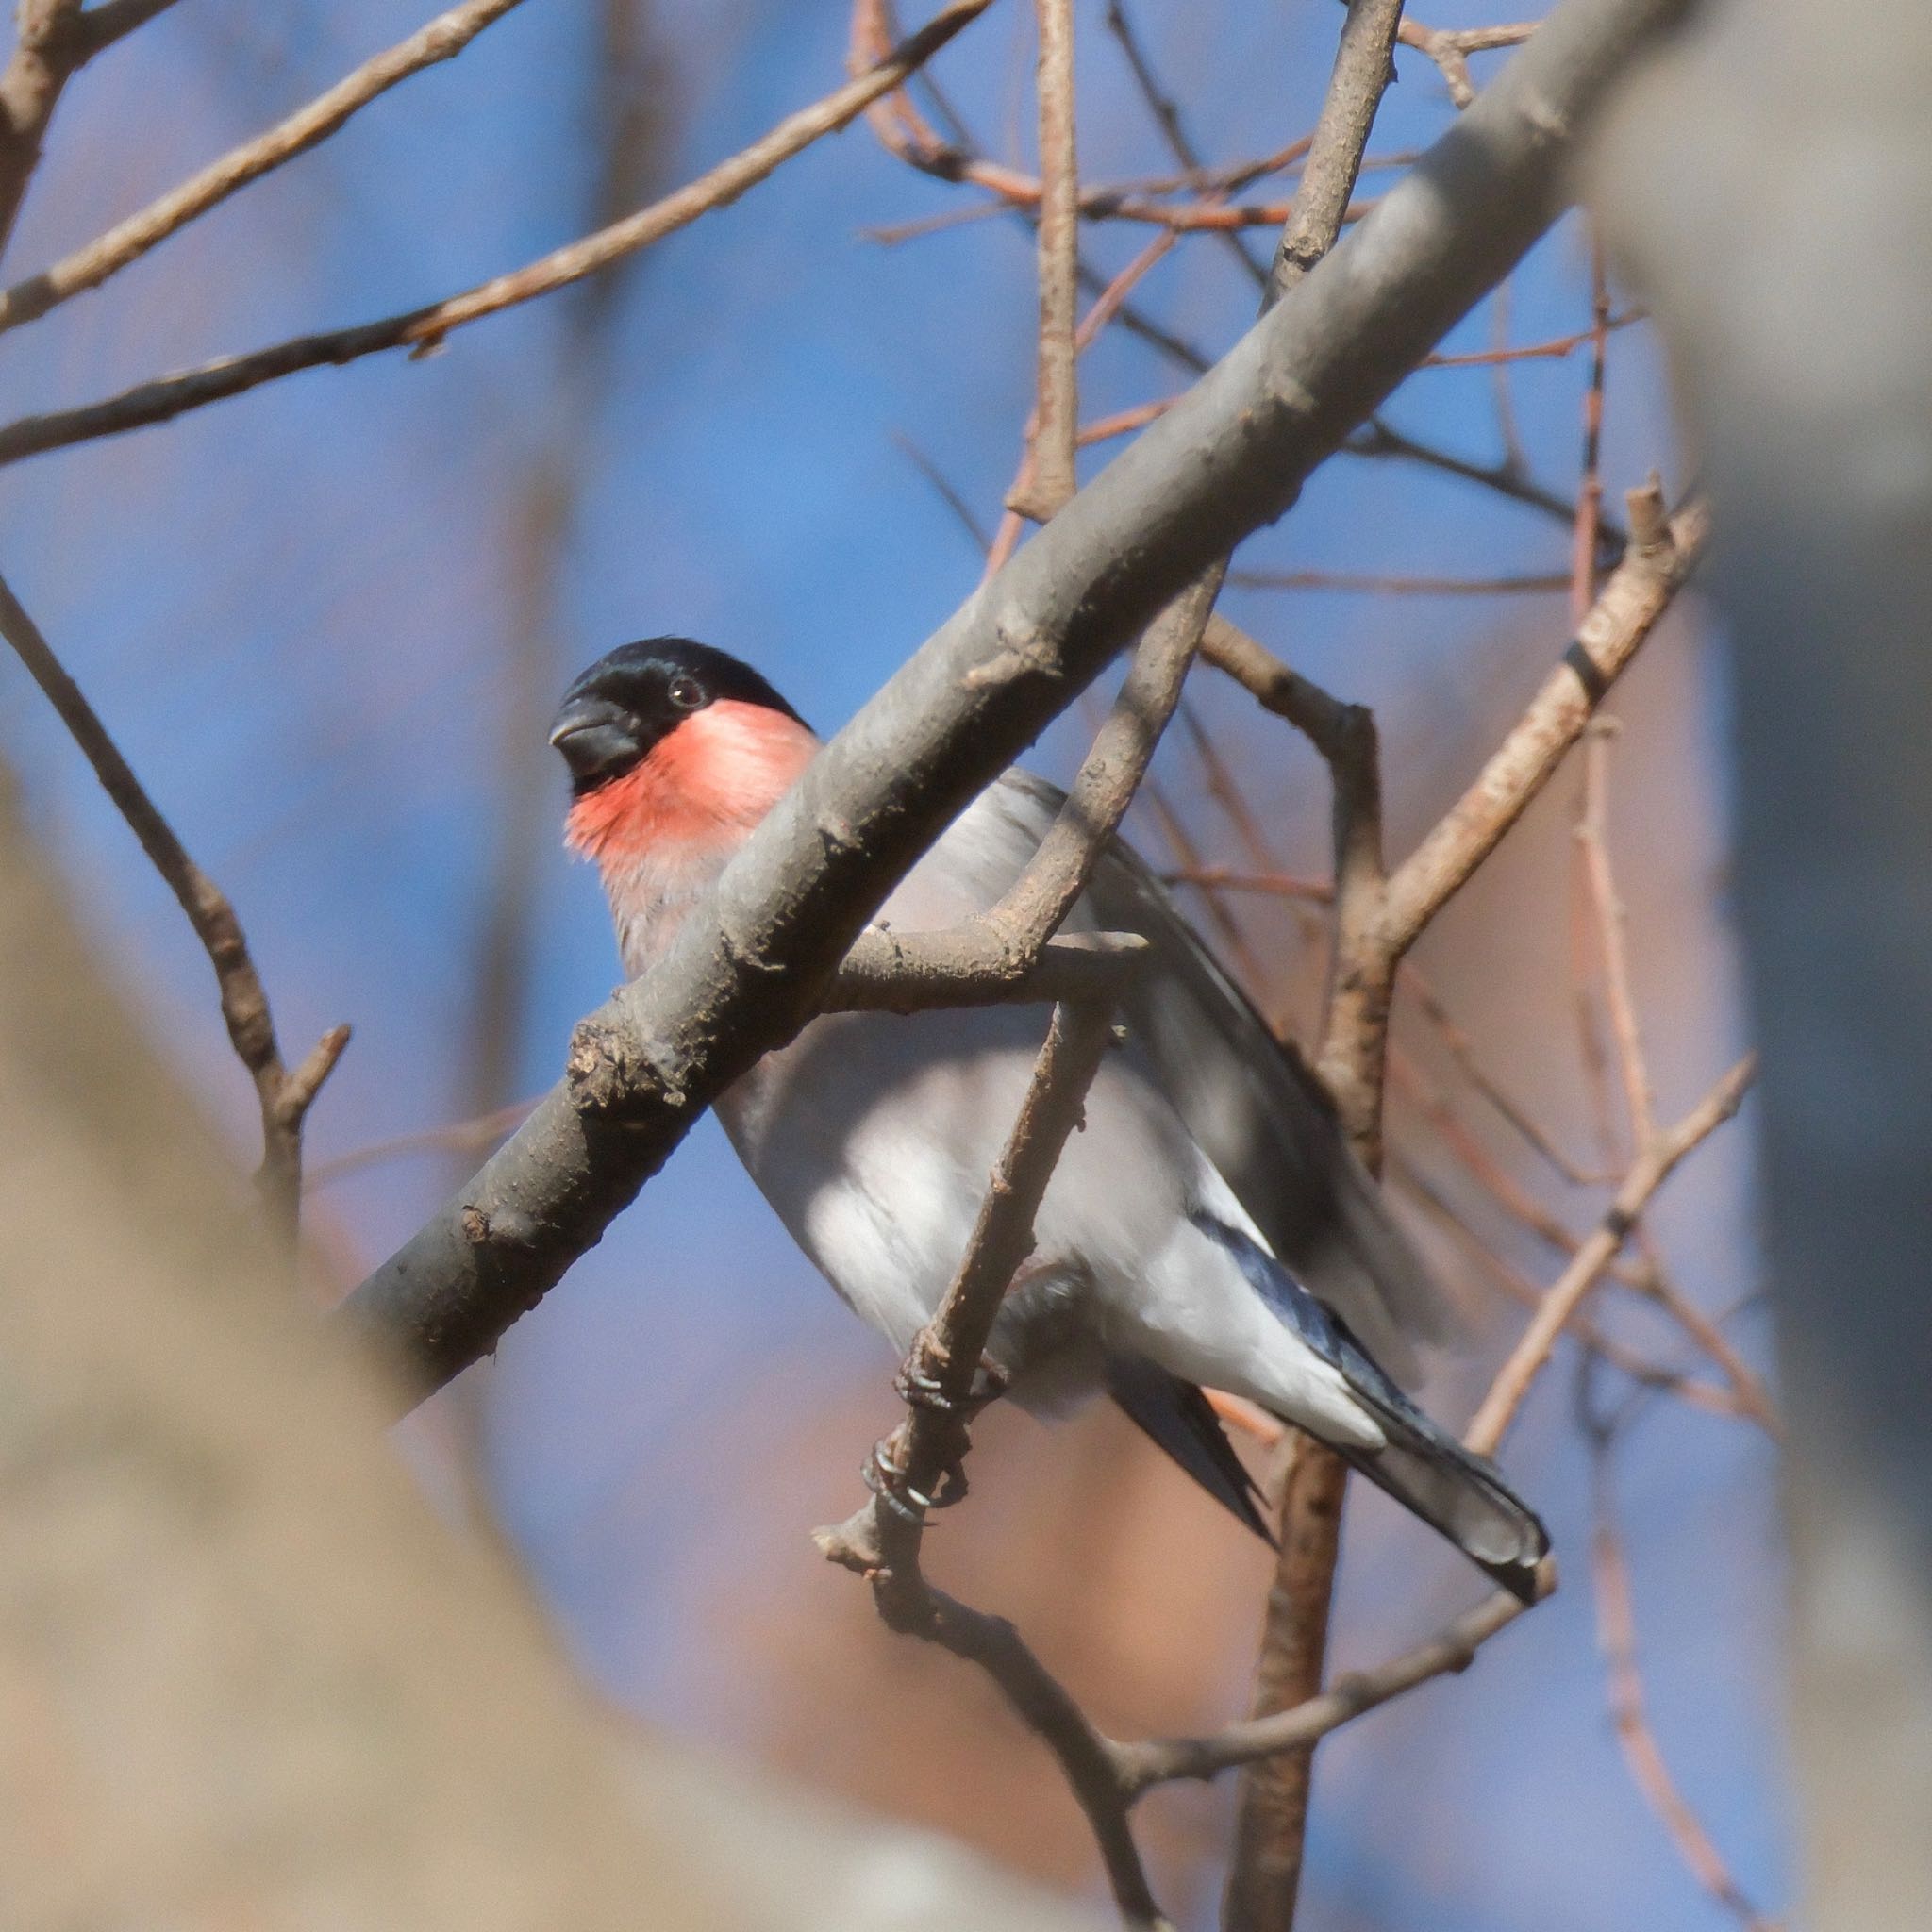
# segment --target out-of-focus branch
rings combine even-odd
[[[1647,1716],[1643,1679],[1638,1657],[1636,1624],[1629,1573],[1614,1503],[1610,1457],[1615,1424],[1586,1418],[1591,1460],[1591,1575],[1596,1611],[1597,1644],[1606,1667],[1607,1702],[1612,1724],[1631,1776],[1698,1883],[1734,1917],[1744,1932],[1780,1932],[1775,1923],[1760,1913],[1740,1887],[1729,1867],[1674,1777]]]
[[[438,16],[414,34],[368,61],[331,89],[256,139],[242,144],[50,268],[0,292],[0,332],[38,318],[75,294],[96,286],[244,187],[334,134],[362,107],[423,68],[450,58],[521,0],[471,0]],[[81,18],[98,28],[107,10],[98,8]]]
[[[317,333],[153,380],[93,405],[21,419],[0,428],[0,463],[164,421],[298,372],[402,347],[420,352],[438,346],[452,330],[573,284],[737,199],[814,142],[846,125],[875,100],[903,82],[986,8],[991,0],[955,0],[882,60],[808,107],[785,118],[766,135],[689,184],[637,212],[515,269],[441,301],[346,328]]]
[[[345,1024],[329,1029],[292,1071],[283,1062],[265,991],[233,907],[219,888],[191,858],[79,689],[7,583],[0,578],[0,629],[56,710],[184,913],[213,963],[223,1016],[231,1044],[255,1085],[260,1110],[263,1150],[258,1179],[271,1218],[280,1232],[292,1241],[299,1222],[303,1128],[308,1109],[348,1043],[351,1029]]]
[[[1232,574],[1232,579],[1240,588],[1267,591],[1355,592],[1381,596],[1431,597],[1487,597],[1559,592],[1571,586],[1570,573],[1465,576],[1362,573],[1323,570],[1244,570]]]
[[[1630,493],[1632,544],[1579,626],[1567,652],[1476,779],[1391,877],[1384,916],[1389,944],[1405,953],[1538,795],[1566,751],[1576,741],[1606,691],[1630,662],[1691,572],[1708,536],[1707,507],[1695,498],[1666,523],[1654,484]]]
[[[1489,464],[1457,455],[1397,428],[1381,416],[1375,416],[1343,445],[1345,453],[1360,458],[1405,460],[1482,487],[1570,527],[1574,521],[1574,502],[1525,474],[1520,464],[1507,458]],[[1624,542],[1624,533],[1607,522],[1600,529],[1600,540],[1614,553]]]
[[[82,10],[81,0],[19,0],[15,49],[0,76],[0,253],[5,251],[40,156],[47,128],[66,84],[91,58],[163,10],[174,0],[110,0],[88,13]]]
[[[1492,1382],[1465,1435],[1467,1447],[1491,1457],[1558,1337],[1624,1243],[1638,1217],[1678,1163],[1737,1112],[1752,1081],[1755,1062],[1748,1057],[1734,1066],[1687,1115],[1641,1152],[1599,1224],[1545,1295],[1535,1315]]]

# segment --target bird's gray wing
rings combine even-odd
[[[1327,1096],[1293,1050],[1283,1045],[1180,914],[1165,886],[1124,841],[1114,840],[1094,867],[1080,924],[1143,934],[1155,948],[1157,970],[1141,974],[1124,1005],[1129,1035],[1197,1143],[1227,1183],[1276,1254],[1399,1376],[1411,1372],[1416,1343],[1441,1339],[1447,1324],[1440,1291],[1367,1173],[1342,1140]],[[1065,793],[1032,774],[1010,770],[1002,784],[1043,819],[1058,809]]]

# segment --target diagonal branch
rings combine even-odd
[[[326,1033],[292,1072],[283,1062],[265,991],[231,903],[185,850],[86,698],[4,579],[0,579],[0,630],[59,715],[106,791],[189,919],[215,970],[222,1012],[232,1047],[254,1082],[260,1108],[263,1150],[258,1180],[276,1226],[292,1241],[299,1220],[303,1125],[311,1104],[349,1041],[350,1027],[341,1024]]]
[[[787,117],[760,139],[671,195],[517,269],[436,303],[344,328],[308,335],[147,382],[93,405],[19,419],[0,428],[0,463],[165,421],[298,372],[400,348],[423,352],[439,345],[452,330],[573,284],[732,202],[816,141],[843,127],[920,67],[989,6],[991,0],[955,0],[887,57],[812,105]],[[0,211],[4,211],[4,154],[0,154]]]
[[[97,286],[244,187],[336,133],[359,108],[426,66],[452,58],[478,34],[519,4],[521,0],[470,0],[438,16],[414,34],[367,62],[328,91],[258,137],[237,147],[144,208],[46,270],[0,292],[0,332],[32,321],[81,291]],[[111,9],[97,8],[82,18],[101,33]],[[152,0],[134,0],[151,12],[158,9]]]
[[[80,0],[19,0],[16,46],[0,76],[0,252],[4,252],[41,155],[46,131],[66,85],[91,58],[172,5],[174,0],[113,0],[84,13]]]
[[[964,1490],[960,1464],[970,1445],[967,1426],[985,1354],[1005,1293],[1034,1245],[1034,1222],[1068,1137],[1079,1124],[1084,1097],[1112,1037],[1110,999],[1058,1006],[1009,1139],[993,1168],[965,1254],[939,1308],[915,1341],[900,1382],[908,1397],[908,1418],[868,1465],[874,1497],[845,1524],[814,1533],[825,1556],[869,1579],[880,1615],[892,1629],[934,1642],[988,1671],[1029,1726],[1054,1750],[1095,1832],[1117,1904],[1129,1925],[1164,1928],[1131,1833],[1109,1746],[1007,1621],[973,1609],[930,1585],[920,1567],[927,1504],[948,1480]]]
[[[811,1015],[825,982],[878,904],[941,828],[1061,710],[1131,634],[1250,530],[1285,510],[1307,477],[1556,218],[1571,140],[1630,58],[1680,10],[1682,0],[1564,0],[1534,40],[1366,220],[1182,400],[1099,474],[930,640],[836,738],[749,841],[658,967],[600,1009],[575,1070],[474,1180],[350,1297],[350,1313],[409,1357],[420,1383],[435,1387],[482,1353],[566,1271],[661,1164],[713,1096]],[[608,1080],[596,1074],[613,1041],[619,1050]]]
[[[1732,1068],[1690,1112],[1640,1153],[1595,1231],[1586,1240],[1548,1292],[1493,1381],[1465,1436],[1466,1445],[1480,1455],[1491,1456],[1557,1341],[1620,1249],[1643,1208],[1681,1161],[1738,1111],[1753,1078],[1755,1063],[1749,1056]]]

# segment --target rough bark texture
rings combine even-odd
[[[724,874],[708,918],[692,918],[658,971],[623,992],[580,1030],[570,1081],[545,1098],[511,1143],[352,1298],[355,1317],[396,1340],[423,1382],[438,1384],[482,1353],[591,1245],[724,1085],[794,1029],[867,917],[941,826],[1030,741],[1158,608],[1251,529],[1283,512],[1311,471],[1546,227],[1564,202],[1564,169],[1575,127],[1636,48],[1680,11],[1680,0],[1566,0],[1501,77],[1366,220],[1169,413],[1108,467],[930,641],[836,739]]]

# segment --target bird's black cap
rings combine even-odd
[[[579,796],[629,771],[687,716],[722,699],[758,705],[803,723],[794,709],[761,675],[730,654],[685,638],[658,637],[622,645],[582,673],[567,691],[551,727],[550,741],[570,766],[575,792]]]

